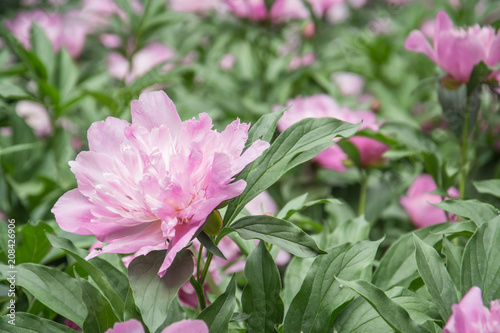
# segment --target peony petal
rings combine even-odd
[[[141,322],[135,319],[130,319],[130,320],[123,322],[116,322],[113,327],[104,332],[106,333],[143,333],[145,332]]]
[[[192,333],[208,333],[209,329],[206,323],[202,320],[197,320],[185,319],[170,325],[163,330],[162,333],[177,333],[181,332]]]
[[[500,33],[497,33],[493,40],[488,53],[488,57],[485,59],[485,63],[490,66],[496,66],[500,60]]]
[[[166,255],[164,261],[159,270],[159,275],[163,276],[172,263],[177,253],[187,246],[190,242],[196,233],[201,224],[194,225],[187,223],[179,223],[175,228],[175,236],[170,240]]]
[[[268,142],[260,140],[256,140],[240,157],[233,161],[231,168],[231,175],[235,175],[239,173],[249,164],[262,155],[262,153],[270,147],[270,145]]]
[[[140,95],[139,100],[135,100],[131,102],[132,124],[144,127],[149,130],[164,125],[168,127],[175,138],[174,134],[179,132],[182,126],[182,123],[174,104],[164,91],[157,91],[153,92],[147,92]]]
[[[435,52],[430,44],[421,31],[413,30],[407,38],[404,45],[405,49],[411,51],[424,54],[429,57],[432,61],[437,62]]]
[[[115,157],[120,157],[120,146],[127,140],[124,134],[124,129],[130,126],[130,125],[127,121],[112,117],[108,117],[106,120],[93,123],[90,127],[87,133],[88,142],[90,151],[108,154]]]
[[[92,203],[76,189],[74,189],[67,192],[62,196],[58,200],[51,211],[55,216],[57,222],[62,229],[68,232],[84,235],[91,235],[93,234],[91,230],[90,221],[94,218],[90,211],[95,207]]]

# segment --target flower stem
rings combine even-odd
[[[359,216],[364,215],[365,212],[366,200],[368,184],[369,172],[369,168],[365,171],[361,170],[362,176],[363,177],[361,185],[360,193],[358,210],[358,214]]]
[[[465,195],[465,185],[467,173],[467,164],[468,142],[469,136],[468,129],[470,113],[470,96],[468,95],[466,100],[464,120],[462,132],[461,153],[460,176],[460,181],[459,188],[460,198],[463,199]]]
[[[199,301],[201,311],[202,310],[206,308],[206,302],[205,298],[203,285],[199,285],[201,284],[192,276],[191,275],[190,282],[191,284],[195,290],[196,293]]]
[[[203,269],[202,274],[199,280],[198,281],[199,284],[203,287],[208,271],[210,265],[213,257],[213,255],[210,251],[207,256],[207,259]]]

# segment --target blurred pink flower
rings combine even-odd
[[[304,25],[302,31],[302,35],[306,38],[311,38],[315,35],[316,31],[316,29],[315,24],[311,21],[304,23]]]
[[[278,207],[274,200],[271,196],[267,191],[263,191],[253,199],[245,205],[245,209],[252,215],[275,215],[278,211]]]
[[[363,90],[365,81],[362,76],[354,73],[346,72],[335,72],[331,77],[333,81],[337,86],[339,90],[342,95],[347,96],[360,95]]]
[[[179,321],[172,324],[162,330],[161,333],[176,333],[181,332],[198,333],[208,333],[209,331],[207,324],[202,320],[197,320],[185,319],[180,321]],[[124,322],[116,322],[113,328],[108,329],[105,333],[146,333],[141,323],[136,319],[131,319]]]
[[[428,19],[422,22],[421,26],[420,24],[420,29],[422,33],[426,38],[431,39],[434,37],[435,27],[436,23],[436,19],[434,18],[430,19]]]
[[[231,70],[233,67],[235,63],[236,59],[235,55],[232,53],[228,53],[224,55],[219,62],[219,66],[222,70],[227,71]]]
[[[76,324],[72,321],[68,319],[66,319],[64,323],[64,325],[78,332],[82,332],[82,329]]]
[[[309,17],[309,12],[301,0],[276,0],[273,4],[269,13],[266,6],[265,0],[226,0],[229,10],[235,15],[241,18],[245,18],[254,21],[262,21],[268,19],[270,19],[275,22],[281,22],[291,20],[305,19]]]
[[[339,2],[341,3],[336,4],[328,9],[325,13],[324,16],[325,14],[326,21],[332,24],[339,24],[345,22],[350,16],[350,11],[348,7],[344,2]]]
[[[221,5],[221,0],[169,0],[170,8],[175,11],[182,12],[205,13],[215,9]]]
[[[412,31],[405,42],[405,49],[424,54],[441,67],[446,72],[456,80],[462,82],[468,82],[474,66],[483,61],[489,66],[494,66],[500,61],[500,35],[490,26],[481,27],[477,24],[466,29],[461,28],[457,29],[446,12],[440,10],[437,15],[434,31],[433,48],[429,43],[422,32],[417,30]]]
[[[53,13],[44,11],[40,9],[36,9],[28,12],[20,12],[15,18],[11,19],[5,20],[5,25],[16,37],[25,48],[31,48],[30,37],[30,32],[31,26],[35,23],[42,29],[47,36],[53,47],[54,51],[59,51],[61,47],[65,47],[73,58],[78,57],[82,52],[85,42],[86,36],[89,32],[89,28],[82,19],[77,10],[71,10],[64,14]]]
[[[432,177],[427,174],[422,174],[416,178],[408,190],[406,196],[400,197],[400,203],[406,211],[414,225],[418,228],[426,227],[435,224],[447,221],[447,216],[443,210],[433,205],[441,202],[442,198],[439,194],[431,193],[437,189],[437,187]],[[452,186],[448,191],[448,195],[452,197],[458,197],[459,195],[458,190]]]
[[[30,101],[19,101],[16,106],[16,112],[19,117],[23,118],[28,125],[32,128],[35,135],[39,137],[44,137],[50,135],[52,132],[52,126],[50,117],[46,108],[42,105],[38,103]]]
[[[346,107],[340,107],[337,102],[327,95],[320,94],[307,97],[298,97],[287,102],[291,107],[286,111],[283,116],[278,122],[278,130],[283,131],[294,123],[306,118],[314,118],[329,117],[352,123],[358,123],[362,121],[360,129],[368,129],[375,132],[379,130],[380,125],[376,120],[376,116],[372,111],[366,110],[353,111]],[[373,166],[377,166],[386,161],[382,155],[390,147],[373,139],[362,137],[353,137],[348,139],[355,145],[359,152],[361,166],[366,168]],[[348,157],[337,144],[318,154],[313,160],[317,162],[323,167],[339,172],[344,172],[348,168],[343,164]]]
[[[115,52],[110,53],[107,58],[107,65],[110,76],[123,80],[127,83],[130,83],[142,76],[155,67],[165,62],[174,58],[176,54],[174,50],[163,44],[158,42],[154,42],[146,46],[134,54],[130,65],[128,60],[122,54]],[[161,69],[165,72],[172,68],[172,64],[167,64]]]
[[[205,112],[199,115],[200,120],[193,119],[182,122],[173,103],[163,91],[142,93],[140,98],[131,103],[132,123],[109,116],[105,121],[95,122],[88,130],[89,151],[82,152],[70,164],[71,170],[76,176],[78,188],[65,193],[58,201],[52,210],[60,227],[65,231],[86,235],[95,235],[99,241],[109,243],[101,249],[92,250],[87,260],[102,253],[127,253],[146,254],[153,250],[169,249],[158,274],[163,276],[178,251],[187,246],[196,233],[203,225],[208,215],[222,202],[237,196],[244,190],[246,183],[242,180],[232,182],[237,174],[269,147],[269,143],[257,140],[242,154],[247,138],[249,125],[236,120],[220,133],[211,129],[213,125],[210,117]]]
[[[305,54],[301,56],[292,56],[292,57],[289,64],[289,69],[292,70],[296,70],[301,67],[304,67],[309,66],[316,62],[316,58],[315,53],[311,52]]]
[[[499,300],[490,301],[490,309],[484,306],[482,296],[481,290],[479,287],[473,286],[462,299],[459,303],[452,305],[453,313],[444,327],[443,333],[472,333],[476,332],[487,333],[495,333],[500,332],[500,305]]]
[[[122,43],[121,37],[120,36],[115,34],[106,33],[99,36],[99,39],[103,45],[107,48],[118,48]]]

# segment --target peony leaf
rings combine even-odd
[[[276,182],[282,175],[296,166],[313,158],[321,152],[334,144],[331,140],[338,136],[342,136],[347,137],[353,135],[359,127],[359,124],[353,124],[330,118],[307,118],[291,126],[280,135],[263,154],[248,167],[241,172],[237,179],[243,179],[248,183],[242,194],[231,201],[226,211],[224,218],[225,225],[230,225],[232,221],[236,218],[238,214],[249,201]]]
[[[258,216],[247,216],[240,219],[231,225],[231,228],[235,230],[243,239],[260,239],[264,241],[278,246],[290,253],[299,257],[312,257],[317,255],[326,253],[318,247],[315,241],[301,229],[290,222],[270,216],[264,215]]]
[[[17,312],[15,315],[15,325],[10,324],[8,321],[12,319],[8,316],[0,316],[0,331],[4,332],[17,333],[24,333],[28,332],[33,333],[75,333],[78,332],[62,324],[43,318],[34,315],[29,313],[21,312]]]
[[[89,332],[104,333],[108,328],[112,327],[115,322],[119,321],[118,317],[114,313],[109,301],[99,292],[99,290],[87,281],[83,279],[77,279],[82,290],[82,298],[87,310],[88,314],[83,324],[82,328],[84,332]]]
[[[180,288],[189,278],[193,274],[194,268],[193,256],[190,250],[185,249],[177,253],[174,260],[163,277],[158,276],[159,269],[165,257],[165,251],[155,251],[151,252],[145,256],[140,256],[134,259],[129,265],[128,270],[130,285],[133,291],[135,302],[143,318],[144,322],[151,332],[155,332],[167,319],[168,308],[170,304],[176,296]]]
[[[451,308],[452,304],[457,304],[458,302],[457,294],[452,280],[440,256],[434,248],[424,242],[413,233],[413,240],[416,250],[415,254],[418,271],[437,306],[444,322],[448,320],[452,313]]]
[[[342,288],[335,277],[339,277],[348,280],[359,279],[366,274],[367,269],[370,269],[379,245],[383,239],[373,242],[367,241],[356,243],[346,243],[328,249],[328,254],[320,256],[313,262],[299,291],[293,300],[286,314],[283,333],[298,332],[328,332],[336,316],[345,305],[355,297],[354,293],[346,288]]]
[[[197,318],[202,320],[206,322],[211,332],[228,332],[228,326],[229,322],[233,315],[236,304],[235,294],[236,286],[235,277],[233,276],[227,287],[225,292],[221,295],[209,306],[202,311]]]
[[[281,283],[280,274],[276,265],[270,253],[266,248],[265,243],[261,241],[257,247],[253,250],[247,259],[244,272],[247,279],[248,283],[243,292],[241,298],[243,308],[243,312],[251,316],[247,319],[248,327],[248,332],[268,332],[275,333],[275,325],[281,324],[283,320],[284,305],[280,297]]]

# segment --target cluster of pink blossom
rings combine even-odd
[[[161,333],[176,333],[180,332],[199,333],[208,333],[209,329],[206,323],[202,320],[196,320],[186,319],[174,323],[170,325],[161,331]],[[138,320],[134,319],[129,320],[124,322],[118,322],[114,324],[113,328],[108,329],[105,333],[146,333],[142,325]]]
[[[378,131],[381,125],[376,121],[376,116],[371,110],[362,110],[354,111],[346,107],[341,107],[334,99],[327,95],[321,94],[307,97],[298,97],[287,102],[286,105],[290,107],[278,122],[279,131],[283,131],[292,125],[305,118],[314,118],[329,117],[352,123],[357,123],[362,122],[360,129],[368,129],[374,132]],[[349,141],[355,145],[358,150],[359,154],[360,165],[365,168],[384,164],[386,160],[383,155],[389,148],[389,146],[381,142],[371,138],[360,136],[350,137]],[[347,170],[345,163],[348,157],[338,145],[334,145],[313,158],[320,166],[339,172],[343,172]]]
[[[71,168],[77,179],[78,188],[68,192],[59,199],[52,211],[62,229],[76,234],[95,235],[99,241],[107,243],[102,249],[96,249],[90,253],[89,258],[108,252],[146,254],[153,250],[169,249],[158,274],[163,275],[179,250],[185,247],[202,227],[208,215],[222,202],[239,195],[247,185],[244,180],[232,181],[237,174],[269,147],[269,143],[258,140],[244,151],[249,126],[236,120],[220,133],[212,129],[211,117],[204,113],[200,114],[199,120],[181,121],[173,103],[163,91],[140,94],[140,99],[132,101],[132,123],[112,117],[93,124],[88,131],[89,151],[81,152],[74,162],[70,162]]]
[[[467,293],[458,304],[452,305],[453,313],[444,327],[443,333],[471,333],[475,332],[480,333],[495,333],[500,332],[500,304],[499,300],[490,301],[490,309],[484,306],[483,302],[481,288],[474,286]]]
[[[494,66],[498,64],[500,60],[500,34],[496,32],[491,26],[480,27],[479,25],[475,25],[466,29],[460,28],[455,28],[453,22],[445,11],[441,11],[437,13],[433,34],[433,48],[430,44],[422,31],[416,30],[412,31],[405,42],[405,49],[424,54],[438,65],[455,80],[459,82],[468,82],[475,65],[482,61],[489,66]]]
[[[447,221],[448,219],[444,211],[432,204],[439,204],[443,199],[443,197],[433,192],[437,190],[436,184],[431,176],[427,174],[422,174],[416,178],[408,190],[406,196],[400,197],[400,203],[406,211],[414,225],[418,228],[426,227],[435,224]],[[451,197],[460,197],[457,189],[453,187],[448,189],[448,195]],[[451,217],[451,219],[456,221],[456,216]]]

